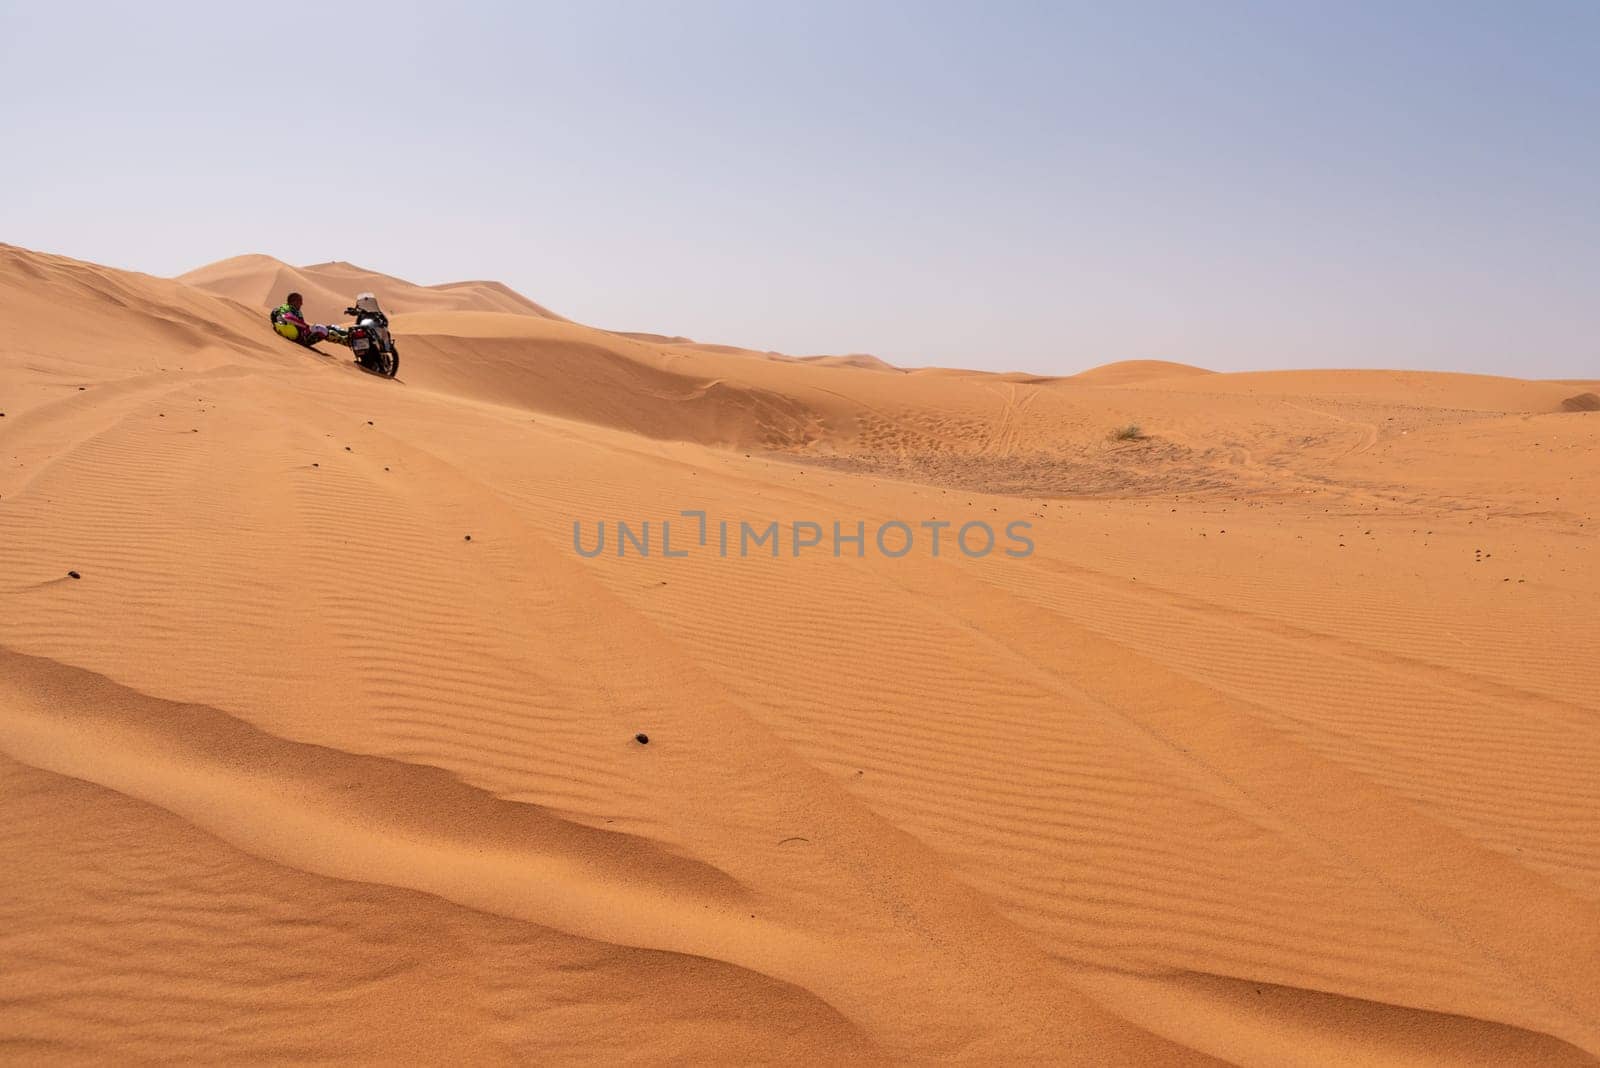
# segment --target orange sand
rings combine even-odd
[[[0,1051],[16,1061],[824,1062],[1341,1065],[1592,1064],[1600,1053],[1600,713],[1592,674],[1600,637],[1600,414],[1562,408],[1599,384],[1367,370],[1222,374],[1144,360],[1062,378],[896,369],[861,355],[804,360],[572,324],[493,282],[422,288],[339,263],[304,269],[246,256],[165,281],[0,245]],[[804,554],[747,558],[578,555],[572,525],[670,520],[688,542],[684,509],[735,522],[1030,521],[1031,558]],[[367,288],[394,310],[402,375],[386,382],[272,335],[261,312],[293,286],[322,320]]]

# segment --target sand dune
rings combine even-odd
[[[1177,377],[1215,374],[1206,369],[1176,362],[1159,360],[1127,360],[1102,365],[1079,373],[1071,377],[1076,381],[1107,385],[1121,385],[1150,380],[1163,380]]]
[[[829,355],[801,357],[801,360],[829,366],[847,366],[862,369],[899,373],[901,369],[875,356],[868,354],[847,354],[845,355]]]
[[[1592,385],[1382,370],[1220,374],[1144,361],[1061,378],[935,370],[890,373],[863,360],[797,360],[572,324],[489,282],[418,288],[340,264],[298,269],[247,256],[176,282],[0,246],[0,967],[0,1033],[17,1061],[239,1060],[1182,1064],[1591,1065],[1600,1055],[1600,708],[1587,667],[1600,643],[1594,502],[1600,498],[1600,414],[1562,408]],[[735,523],[1030,522],[1031,557],[865,551],[718,555],[684,511]],[[392,307],[404,358],[400,380],[384,381],[267,332],[258,310],[288,283],[333,304],[371,287]],[[601,522],[651,523],[652,554],[579,554]],[[662,555],[667,520],[687,556]]]
[[[332,262],[296,268],[265,255],[251,254],[218,261],[179,276],[178,281],[259,308],[276,307],[291,290],[303,293],[307,317],[316,322],[337,322],[358,291],[380,292],[385,310],[397,312],[450,310],[500,312],[556,319],[560,317],[500,283],[489,281],[467,281],[421,286],[344,262]]]

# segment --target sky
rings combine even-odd
[[[1065,374],[1114,360],[1162,358],[1224,370],[1306,367],[1408,367],[1551,378],[1600,378],[1600,3],[1595,0],[1315,2],[726,2],[118,4],[0,0],[0,241],[167,276],[238,253],[263,252],[298,265],[340,259],[423,283],[490,277],[579,322],[799,354],[870,352],[896,363]]]

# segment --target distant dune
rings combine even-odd
[[[1077,381],[1090,381],[1100,384],[1125,384],[1134,382],[1194,375],[1209,375],[1215,373],[1205,369],[1176,362],[1157,360],[1128,360],[1101,365],[1072,376]]]
[[[555,319],[560,317],[498,282],[462,281],[423,287],[340,261],[295,268],[266,255],[251,254],[218,261],[179,276],[178,281],[260,308],[277,307],[291,290],[303,294],[307,316],[317,322],[337,321],[359,291],[379,292],[384,308],[396,312],[431,311],[493,311]]]
[[[868,354],[848,354],[846,355],[829,355],[800,357],[801,360],[827,366],[847,366],[862,369],[900,373],[901,369],[875,356]]]
[[[420,286],[341,263],[297,267],[250,255],[167,280],[0,245],[0,1035],[18,1063],[145,1062],[1476,1065],[1593,1065],[1600,1054],[1600,705],[1588,665],[1600,643],[1600,418],[1568,402],[1600,385],[1405,371],[1218,372],[1141,360],[1059,378],[932,368],[901,372],[869,356],[798,358],[572,323],[492,281]],[[393,310],[400,378],[363,375],[340,348],[301,349],[270,332],[260,312],[293,287],[328,319],[364,288]],[[741,526],[779,533],[741,556]],[[1034,551],[1000,552],[1018,522]],[[619,550],[619,522],[649,545]]]

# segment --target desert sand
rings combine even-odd
[[[1232,374],[1145,360],[1062,378],[894,368],[863,354],[808,359],[574,323],[495,282],[422,287],[342,263],[300,268],[249,255],[166,280],[0,245],[0,1055],[19,1062],[259,1061],[982,1063],[1339,1065],[1592,1065],[1600,1055],[1599,413],[1568,402],[1600,384],[1353,369]],[[790,549],[792,522],[1029,523],[1032,555],[883,554]],[[324,322],[369,288],[392,310],[403,366],[394,382],[274,336],[262,314],[292,287]],[[691,540],[687,513],[782,528],[781,554],[581,554],[603,519]]]

